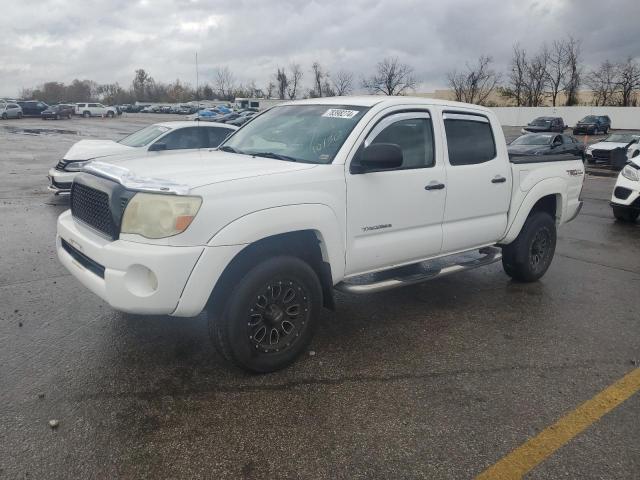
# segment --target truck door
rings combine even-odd
[[[351,275],[423,259],[440,253],[442,238],[442,219],[444,208],[445,193],[443,189],[446,180],[442,155],[436,148],[434,138],[439,138],[439,125],[435,136],[431,115],[426,110],[390,114],[381,118],[370,130],[354,157],[346,174],[347,184],[347,239],[346,274]],[[357,165],[357,158],[362,149],[373,143],[391,143],[400,146],[403,156],[403,164],[396,169],[364,173],[354,173],[353,165]]]
[[[499,240],[505,232],[511,195],[511,170],[505,146],[497,149],[495,136],[489,119],[484,115],[445,111],[443,115],[446,143],[447,194],[443,225],[443,252],[455,252],[493,243]],[[503,136],[500,132],[498,138],[502,141]]]

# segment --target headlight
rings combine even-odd
[[[639,170],[628,165],[627,164],[622,171],[622,176],[632,181],[640,181]]]
[[[640,153],[640,150],[635,150],[631,156],[633,158],[637,157]]]
[[[71,162],[67,163],[64,167],[64,170],[71,172],[77,172],[82,171],[82,170],[86,165],[90,163],[90,161],[73,161],[75,162]]]
[[[121,233],[137,234],[152,239],[164,238],[178,234],[187,229],[200,208],[202,201],[200,197],[143,193],[137,193],[128,203],[123,216],[121,229]]]
[[[586,152],[587,154],[591,154],[593,151],[593,147],[587,147]]]

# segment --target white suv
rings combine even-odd
[[[117,114],[117,110],[113,107],[107,107],[99,103],[77,103],[76,106],[75,113],[84,117],[99,116],[103,117],[105,116],[111,118]]]

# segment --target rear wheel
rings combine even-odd
[[[108,118],[112,118],[114,117],[114,113],[112,111],[108,111],[106,115]]]
[[[614,216],[617,220],[622,222],[629,223],[635,222],[640,214],[640,212],[624,208],[616,207],[612,207]]]
[[[222,305],[213,305],[208,308],[210,335],[215,346],[226,359],[244,369],[259,373],[272,372],[286,367],[305,351],[311,340],[322,302],[322,292],[319,280],[313,269],[305,262],[293,256],[277,256],[259,263],[242,276]]]
[[[2,119],[5,120],[8,118],[6,111],[5,113],[2,113]]]
[[[554,255],[556,243],[556,229],[554,219],[547,212],[537,212],[530,215],[525,222],[519,235],[512,243],[503,247],[503,256],[502,261],[505,272],[515,280],[523,282],[532,282],[537,280],[545,274],[550,265]]]
[[[87,118],[91,116],[90,112],[88,111],[84,111],[82,116],[85,118]]]
[[[17,118],[20,119],[23,117],[22,111],[21,113],[20,111],[17,115]]]

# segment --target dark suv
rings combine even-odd
[[[72,105],[61,104],[50,106],[41,113],[41,119],[53,119],[57,120],[61,118],[65,118],[70,119],[74,113],[74,108]]]
[[[610,117],[603,115],[589,115],[580,120],[573,129],[573,134],[586,134],[593,135],[600,132],[606,135],[611,127],[611,122]]]
[[[33,100],[27,100],[25,101],[21,101],[15,102],[22,108],[23,116],[40,116],[42,112],[48,108],[47,104],[41,101]]]
[[[522,133],[533,132],[557,132],[562,133],[566,127],[564,121],[561,117],[537,117],[526,126],[522,129]]]

